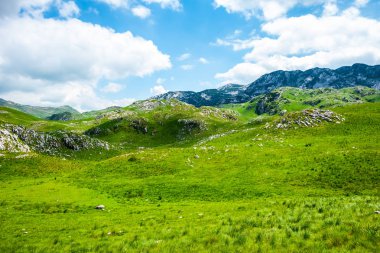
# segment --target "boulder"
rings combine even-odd
[[[103,205],[98,205],[94,208],[100,210],[104,210],[105,208],[105,206]]]

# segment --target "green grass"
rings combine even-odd
[[[358,86],[359,87],[354,87],[338,89],[329,88],[311,89],[303,89],[291,87],[283,87],[266,94],[255,97],[252,101],[238,105],[223,105],[222,108],[229,108],[238,111],[245,118],[265,113],[271,115],[278,114],[283,111],[293,112],[311,108],[334,108],[349,105],[368,102],[379,102],[380,96],[380,91],[370,88]]]
[[[145,149],[133,148],[96,159],[85,154],[77,155],[82,159],[67,159],[40,155],[18,160],[11,153],[0,158],[0,252],[380,252],[380,216],[373,213],[380,208],[380,103],[366,103],[334,108],[335,112],[342,114],[346,119],[342,124],[324,124],[318,127],[287,130],[264,129],[265,122],[273,120],[278,116],[252,120],[248,123],[243,119],[231,122],[219,118],[207,119],[212,128],[200,134],[188,136],[189,140],[178,143],[160,139],[149,147],[150,135],[137,134],[128,128],[115,132],[115,143],[120,136],[141,136]],[[172,138],[178,132],[166,135],[156,126],[157,111],[141,113],[153,127],[157,127],[165,138]],[[177,114],[171,114],[175,122],[184,116],[202,119],[197,110],[184,115],[180,109]],[[107,210],[101,211],[93,208],[99,204],[104,204]],[[207,139],[209,135],[225,132],[224,136]],[[168,112],[168,108],[161,108],[160,117]]]

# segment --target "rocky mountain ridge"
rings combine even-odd
[[[242,101],[247,101],[250,97],[244,93],[246,86],[237,84],[229,84],[224,86],[217,89],[208,89],[200,92],[188,91],[184,91],[168,92],[164,94],[153,97],[155,99],[163,100],[172,99],[177,99],[181,101],[186,103],[191,104],[197,107],[206,106],[214,106],[222,104],[239,103]]]
[[[198,107],[203,106],[217,106],[222,104],[237,103],[244,103],[259,95],[265,94],[281,87],[295,87],[305,89],[328,88],[334,88],[338,89],[357,86],[363,86],[376,89],[380,89],[380,65],[370,66],[363,64],[353,64],[355,65],[341,67],[335,70],[326,68],[315,68],[304,71],[297,70],[295,71],[284,71],[280,70],[261,76],[260,78],[248,85],[230,84],[217,89],[210,89],[199,92],[183,91],[170,92],[153,97],[157,99],[164,99],[175,98],[181,101],[194,105]]]

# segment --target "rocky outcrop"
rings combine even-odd
[[[329,110],[311,109],[309,110],[305,110],[298,112],[289,113],[284,116],[278,120],[277,120],[272,123],[267,123],[265,126],[266,129],[293,129],[301,127],[313,127],[318,126],[324,123],[334,123],[338,124],[346,120],[342,116],[333,112]]]
[[[40,132],[17,125],[5,124],[0,126],[0,150],[4,150],[10,152],[28,152],[32,150],[35,151],[50,154],[54,154],[65,149],[76,151],[99,148],[108,150],[111,146],[106,142],[91,138],[87,136],[65,131],[44,132]]]
[[[215,117],[221,119],[235,121],[238,119],[239,114],[235,111],[223,109],[223,110],[218,108],[212,107],[201,107],[201,113],[199,113],[203,116],[210,117]]]
[[[281,109],[276,101],[279,100],[281,96],[281,92],[279,91],[273,91],[259,98],[256,105],[255,109],[255,113],[259,115],[266,113],[270,115],[278,114],[281,110]]]
[[[126,111],[119,109],[117,109],[117,110],[104,113],[100,115],[96,116],[96,120],[106,119],[109,120],[113,120],[128,117],[134,116],[136,113],[130,111]]]
[[[0,151],[17,152],[30,152],[30,147],[21,141],[17,135],[6,129],[2,128],[0,128]]]

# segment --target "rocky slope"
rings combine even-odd
[[[340,89],[341,88],[359,86],[364,86],[376,89],[380,89],[380,65],[370,66],[363,64],[353,64],[355,65],[342,67],[335,70],[324,68],[315,68],[304,71],[277,71],[264,75],[248,86],[245,91],[245,94],[252,97],[269,92],[277,88],[286,86],[312,89],[319,88],[325,88],[327,87]]]
[[[342,123],[345,119],[344,117],[329,110],[311,109],[307,109],[309,110],[304,110],[300,112],[296,112],[288,113],[272,123],[267,123],[265,126],[266,129],[296,129],[300,127],[315,127],[321,125],[325,123],[333,123],[338,124]]]
[[[11,124],[2,124],[0,127],[0,151],[13,152],[26,152],[35,151],[54,155],[66,150],[76,151],[94,149],[103,149],[108,150],[111,146],[106,142],[91,138],[87,136],[65,131],[44,132],[40,132],[20,126]]]
[[[355,65],[342,67],[335,70],[324,68],[315,68],[304,71],[277,71],[264,75],[252,83],[247,86],[235,84],[231,84],[217,89],[211,89],[198,92],[184,91],[170,92],[154,97],[157,99],[164,99],[175,98],[181,101],[194,105],[198,107],[203,106],[213,106],[231,103],[241,103],[246,102],[258,95],[264,94],[281,87],[294,87],[311,89],[320,88],[334,88],[339,89],[347,87],[362,86],[368,87],[376,89],[380,89],[380,65],[370,66],[363,64],[353,64]]]

